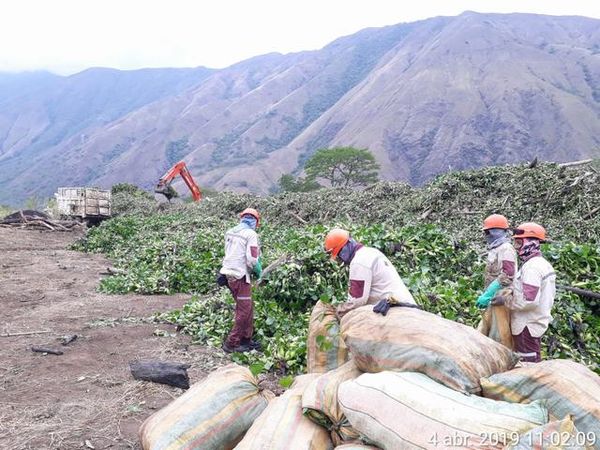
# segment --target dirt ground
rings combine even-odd
[[[46,232],[0,228],[0,449],[139,449],[137,430],[145,418],[183,392],[179,389],[154,383],[134,380],[129,369],[129,362],[135,360],[155,360],[190,363],[190,383],[196,382],[213,370],[229,362],[224,353],[214,348],[191,345],[188,337],[177,334],[173,326],[153,323],[148,319],[156,312],[179,308],[189,298],[184,295],[161,296],[123,295],[105,295],[95,291],[110,262],[102,256],[68,251],[68,246],[80,236],[73,232]],[[44,346],[64,351],[62,356],[32,352],[31,346]],[[64,335],[78,335],[76,340],[67,346],[62,346],[60,340]],[[9,335],[30,332],[38,334]]]

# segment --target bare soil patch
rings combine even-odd
[[[13,450],[30,449],[139,449],[137,429],[145,418],[183,392],[179,389],[153,383],[134,380],[129,371],[129,360],[158,360],[189,363],[190,384],[196,382],[216,368],[229,363],[228,357],[218,349],[190,344],[189,337],[177,334],[173,326],[153,323],[149,318],[156,312],[170,310],[182,306],[189,296],[104,295],[96,291],[98,284],[110,262],[102,256],[69,251],[68,246],[79,236],[75,233],[25,230],[0,228],[0,375],[0,448]],[[31,346],[42,346],[64,351],[58,356],[31,352]],[[79,337],[66,347],[61,345],[61,337],[75,334]],[[9,336],[5,334],[26,333],[40,331],[45,333]]]

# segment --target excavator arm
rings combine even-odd
[[[156,187],[155,192],[165,195],[169,200],[174,196],[171,184],[173,180],[176,176],[180,175],[190,190],[193,198],[196,202],[200,201],[202,196],[199,188],[188,169],[184,161],[180,161],[167,171],[159,180]]]

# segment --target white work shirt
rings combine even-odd
[[[513,246],[510,242],[505,242],[498,246],[488,251],[487,262],[485,273],[485,283],[486,287],[502,273],[505,273],[508,277],[513,278],[517,269],[517,253]]]
[[[535,256],[524,263],[514,279],[513,286],[513,294],[507,301],[506,305],[511,311],[511,331],[514,336],[520,334],[527,326],[532,337],[542,337],[552,319],[551,312],[555,297],[556,290],[555,285],[556,275],[553,268],[549,262],[541,256]]]
[[[375,304],[382,299],[391,296],[401,302],[417,304],[400,277],[394,266],[384,254],[375,248],[363,247],[357,250],[350,264],[349,273],[349,287],[348,300],[337,307],[337,311],[340,316],[355,308],[368,304]]]
[[[245,277],[247,282],[250,283],[250,274],[253,268],[257,264],[260,253],[260,247],[257,233],[251,228],[244,224],[240,224],[227,231],[225,238],[225,255],[220,273],[238,279]]]

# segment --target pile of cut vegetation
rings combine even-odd
[[[487,215],[493,213],[503,213],[516,225],[530,220],[545,225],[551,240],[575,239],[581,242],[597,242],[600,231],[600,176],[597,168],[592,164],[570,167],[546,163],[530,168],[526,166],[502,166],[470,171],[449,173],[439,177],[419,191],[419,208],[427,219],[461,237],[479,238],[481,220]]]
[[[400,182],[380,182],[359,191],[338,188],[320,190],[308,193],[283,193],[267,197],[236,193],[222,193],[208,198],[197,204],[163,204],[162,208],[168,211],[188,210],[193,214],[220,219],[230,219],[250,204],[260,210],[266,223],[276,225],[303,226],[309,224],[361,224],[384,223],[396,226],[423,223],[433,223],[457,237],[480,240],[482,219],[491,213],[503,213],[515,225],[528,221],[535,221],[545,225],[552,240],[575,239],[582,242],[596,242],[600,233],[600,174],[594,164],[569,167],[550,163],[540,163],[533,168],[523,165],[501,166],[441,175],[422,188],[415,188]],[[117,209],[121,213],[138,213],[151,214],[158,210],[151,196],[140,206],[140,196],[133,196],[131,209],[121,200]]]
[[[323,238],[330,227],[336,225],[347,227],[357,239],[386,253],[424,309],[452,320],[475,326],[481,316],[474,302],[483,287],[483,241],[480,229],[482,220],[488,213],[505,213],[513,223],[534,220],[547,226],[552,242],[544,246],[544,252],[558,273],[558,284],[600,292],[600,250],[597,237],[600,227],[600,182],[594,165],[563,168],[554,164],[541,164],[536,167],[508,166],[447,174],[418,189],[399,183],[379,183],[357,192],[335,189],[261,197],[244,194],[224,193],[208,198],[197,204],[162,204],[159,209],[151,196],[121,190],[120,215],[91,230],[77,246],[80,250],[106,253],[119,269],[118,274],[104,279],[99,288],[108,293],[138,292],[147,294],[184,292],[192,294],[191,301],[181,309],[160,318],[177,323],[198,342],[219,346],[230,329],[233,315],[233,300],[226,290],[218,290],[214,280],[223,256],[223,236],[226,229],[238,222],[237,214],[247,206],[259,208],[264,219],[259,230],[265,266],[279,259],[285,262],[269,274],[268,281],[254,290],[256,336],[263,344],[264,352],[236,355],[236,361],[251,364],[257,371],[302,372],[306,362],[306,341],[310,311],[318,300],[334,303],[345,300],[347,282],[345,270],[329,260],[322,250]],[[544,356],[573,358],[600,372],[600,301],[560,289],[553,312],[555,317],[544,339]],[[133,198],[131,209],[127,208],[127,198]]]

